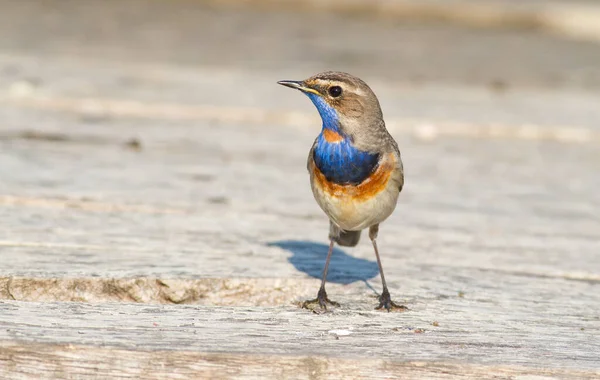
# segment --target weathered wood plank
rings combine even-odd
[[[159,350],[131,350],[75,345],[58,345],[34,343],[24,344],[0,341],[0,364],[8,358],[6,367],[0,366],[0,375],[8,375],[13,379],[103,379],[107,378],[140,379],[182,379],[186,378],[255,379],[274,378],[319,380],[324,379],[355,379],[359,378],[380,379],[428,379],[437,380],[463,378],[484,379],[512,379],[527,380],[550,379],[596,379],[600,374],[596,371],[508,366],[478,365],[450,362],[415,361],[405,362],[382,359],[349,359],[326,357],[191,352],[187,351],[179,352]]]
[[[516,302],[507,303],[504,308],[505,313],[491,314],[487,305],[494,302],[482,302],[466,298],[453,297],[427,305],[428,312],[386,313],[376,311],[341,309],[320,316],[293,308],[212,307],[120,304],[2,302],[1,307],[0,340],[6,342],[25,342],[64,345],[70,344],[120,348],[131,350],[247,353],[258,355],[326,356],[335,358],[380,359],[399,362],[434,361],[469,363],[479,365],[529,366],[535,368],[589,371],[598,370],[597,353],[600,349],[598,321],[588,320],[577,323],[577,329],[572,323],[575,316],[556,317],[551,306],[537,316]],[[431,308],[437,308],[437,326],[432,325]],[[469,310],[463,308],[470,303]]]
[[[97,275],[120,276],[143,275],[209,276],[292,276],[298,271],[286,261],[317,260],[323,253],[311,256],[310,243],[325,243],[327,222],[312,199],[304,166],[306,151],[314,136],[314,131],[264,126],[229,126],[192,128],[184,123],[164,129],[162,123],[137,124],[111,121],[113,138],[118,142],[124,131],[143,136],[143,150],[134,153],[118,145],[12,140],[1,141],[0,158],[4,164],[0,218],[6,228],[0,232],[1,250],[12,258],[0,264],[0,273],[7,275]],[[425,144],[400,136],[408,178],[397,212],[382,227],[381,244],[386,264],[401,272],[406,267],[441,265],[546,275],[597,279],[600,266],[599,247],[600,221],[595,211],[600,207],[599,178],[590,174],[598,170],[600,154],[593,143],[580,145],[459,139],[439,139]],[[372,267],[374,254],[366,241],[351,253]],[[306,242],[304,247],[285,247],[286,241]],[[349,261],[348,269],[361,263]]]
[[[412,157],[415,184],[383,231],[384,258],[392,293],[411,308],[409,313],[389,315],[373,312],[374,294],[360,279],[379,287],[369,244],[337,252],[331,270],[330,294],[343,304],[341,309],[322,317],[297,309],[294,303],[313,294],[319,281],[304,281],[306,275],[318,277],[325,252],[323,244],[325,222],[309,196],[302,167],[305,153],[283,147],[287,140],[310,140],[310,132],[265,127],[275,144],[268,148],[241,143],[259,131],[221,125],[219,133],[238,134],[242,137],[208,151],[196,148],[196,143],[180,143],[183,134],[197,133],[211,141],[219,141],[210,128],[200,131],[184,126],[171,128],[169,136],[156,135],[140,153],[128,152],[121,147],[15,140],[2,151],[16,169],[5,180],[2,215],[8,227],[2,241],[3,298],[36,301],[91,301],[182,302],[203,304],[206,308],[128,305],[82,305],[10,302],[2,304],[0,340],[19,347],[10,365],[41,351],[26,342],[46,342],[57,353],[32,369],[71,363],[62,357],[62,344],[119,346],[132,351],[138,361],[126,364],[146,368],[156,355],[139,349],[168,347],[176,351],[195,351],[217,356],[214,351],[239,351],[242,360],[257,363],[241,353],[255,351],[274,361],[273,354],[289,354],[297,364],[299,355],[356,356],[403,362],[413,360],[456,361],[439,371],[461,371],[464,376],[477,376],[483,365],[509,366],[499,372],[593,378],[594,372],[570,372],[598,369],[599,299],[597,219],[592,212],[599,200],[593,189],[596,179],[583,174],[597,165],[596,152],[592,146],[482,141],[474,148],[469,141],[444,139],[426,144],[407,144],[405,156]],[[27,195],[14,195],[37,169],[25,153],[32,148],[55,168],[50,177],[55,184],[50,193],[33,186]],[[225,195],[228,201],[176,197],[196,190],[196,180],[186,178],[209,174],[210,181],[201,181],[203,195],[218,189],[211,197]],[[331,345],[330,330],[348,330],[353,338],[341,349]],[[94,188],[79,187],[101,170],[113,177]],[[95,352],[111,357],[111,350],[90,347],[89,356],[77,357],[90,366]],[[577,186],[553,181],[568,172],[579,176]],[[187,168],[186,159],[199,156],[199,174]],[[214,171],[214,162],[229,165],[232,171]],[[196,364],[192,370],[207,374],[213,367]],[[183,320],[196,321],[197,328],[182,328]],[[130,275],[147,276],[136,280],[112,279]],[[169,328],[156,336],[153,323]],[[425,374],[435,376],[439,367],[425,368]],[[510,161],[519,163],[512,171],[503,168]],[[308,338],[288,340],[293,331]],[[84,146],[87,154],[80,160],[74,159]],[[541,366],[549,369],[521,369],[517,366]],[[252,165],[259,170],[251,173],[240,169]],[[446,157],[441,168],[434,157]],[[98,197],[98,188],[111,195]],[[554,173],[540,171],[549,164]],[[88,177],[70,179],[69,173]],[[245,307],[214,308],[237,304]],[[244,191],[256,187],[263,192]],[[178,360],[175,353],[166,356]]]

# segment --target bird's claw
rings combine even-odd
[[[374,309],[379,310],[385,308],[388,312],[393,311],[401,312],[406,311],[409,309],[407,307],[403,305],[399,305],[392,301],[388,290],[384,288],[384,290],[379,298],[379,305]]]
[[[317,298],[309,300],[304,301],[302,304],[302,308],[308,309],[314,311],[317,305],[322,309],[327,310],[327,304],[334,306],[339,308],[340,304],[336,302],[329,299],[326,292],[324,288],[320,288]]]

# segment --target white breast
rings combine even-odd
[[[342,229],[348,231],[358,231],[379,223],[388,218],[395,209],[402,179],[402,173],[397,164],[397,158],[393,153],[382,159],[377,170],[368,178],[359,185],[339,185],[328,182],[310,158],[309,161],[309,168],[312,191],[316,201],[332,221]]]

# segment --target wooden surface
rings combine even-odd
[[[277,49],[313,29],[285,13],[264,19],[251,12],[212,10],[213,24],[187,22],[169,31],[172,46],[141,32],[166,21],[142,16],[132,38],[118,40],[105,33],[94,34],[100,20],[120,20],[116,1],[84,25],[55,16],[30,31],[16,20],[43,12],[40,6],[0,2],[5,29],[0,49],[0,378],[159,378],[410,378],[591,379],[600,377],[600,102],[593,80],[578,83],[571,67],[588,68],[592,79],[600,61],[600,47],[524,33],[522,50],[539,51],[523,58],[522,67],[491,63],[467,80],[468,50],[485,56],[495,40],[510,45],[511,32],[482,33],[439,26],[420,26],[410,31],[380,24],[369,32],[374,41],[390,33],[404,34],[414,48],[430,49],[431,34],[452,36],[465,47],[448,53],[448,64],[419,73],[417,61],[408,63],[380,44],[371,50],[392,61],[374,72],[360,59],[347,64],[334,55],[299,59],[295,70],[289,46],[281,55],[254,55],[240,48],[259,37],[244,36],[234,43],[242,50],[223,52],[223,66],[210,65],[219,44],[213,43],[211,59],[189,49],[191,35],[209,34],[226,41],[217,18],[254,27],[258,35],[290,23],[292,32],[267,41]],[[330,268],[328,292],[342,307],[317,315],[298,307],[299,302],[316,294],[327,248],[327,221],[312,198],[305,166],[306,154],[320,127],[315,111],[304,96],[276,86],[277,79],[299,79],[333,63],[353,72],[365,72],[380,100],[391,131],[401,145],[407,182],[394,215],[381,226],[379,244],[392,297],[411,309],[403,314],[373,311],[381,287],[374,255],[365,235],[357,248],[335,250]],[[345,45],[334,34],[323,38],[320,43],[360,57],[366,47]],[[365,21],[332,19],[330,23],[352,31]],[[86,31],[97,42],[90,51],[81,33],[69,34],[74,30]],[[545,51],[567,58],[558,65],[543,59]],[[159,3],[149,3],[143,14],[162,11]],[[506,87],[490,84],[488,78],[502,78]],[[197,16],[209,11],[194,7],[186,10]],[[138,10],[139,0],[128,0],[129,8]]]

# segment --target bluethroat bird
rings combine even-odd
[[[367,228],[376,256],[383,287],[376,309],[407,309],[392,302],[386,283],[376,241],[380,224],[392,214],[405,181],[399,147],[386,128],[378,99],[369,86],[359,78],[342,72],[322,72],[303,81],[278,81],[282,85],[299,90],[309,97],[316,107],[322,119],[322,128],[309,153],[307,166],[314,198],[330,220],[329,238],[330,243],[320,288],[316,299],[304,302],[303,306],[316,305],[326,309],[327,305],[340,306],[336,302],[329,300],[325,288],[326,278],[334,244],[351,247],[358,244],[362,230]]]

